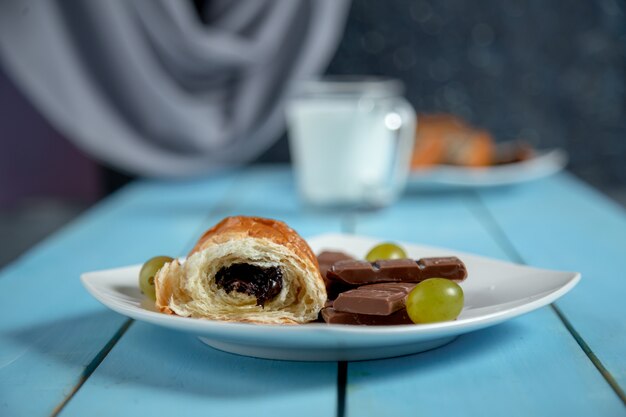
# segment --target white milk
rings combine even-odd
[[[300,192],[307,201],[319,205],[334,205],[357,204],[380,205],[388,204],[396,191],[392,179],[398,163],[398,132],[389,128],[389,115],[400,117],[392,111],[398,99],[386,98],[370,98],[362,97],[315,97],[295,99],[290,102],[287,109],[291,152]]]

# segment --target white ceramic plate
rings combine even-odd
[[[366,360],[411,354],[438,347],[451,341],[458,335],[497,324],[549,304],[569,291],[580,279],[580,273],[543,270],[444,249],[401,243],[411,257],[442,256],[456,255],[464,261],[468,270],[468,278],[461,284],[465,294],[465,306],[457,321],[421,325],[375,326],[352,326],[317,323],[297,326],[261,325],[221,322],[172,316],[158,313],[136,286],[140,265],[82,274],[81,280],[86,289],[104,305],[119,313],[137,320],[198,335],[203,342],[220,350],[243,355],[271,359],[313,361]],[[359,258],[381,240],[351,235],[329,234],[314,237],[308,240],[316,254],[325,249],[341,250]]]
[[[471,168],[448,165],[440,165],[431,169],[411,173],[408,182],[408,189],[460,187],[466,188],[471,187],[491,187],[517,184],[542,178],[553,174],[563,169],[567,163],[567,155],[563,150],[555,149],[548,151],[538,152],[536,156],[524,161],[485,168]]]

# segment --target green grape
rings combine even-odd
[[[139,274],[139,285],[141,292],[153,300],[156,300],[155,288],[154,283],[154,278],[158,271],[162,268],[165,263],[171,262],[173,258],[166,256],[158,256],[150,259],[145,263],[143,265]]]
[[[378,260],[389,259],[402,259],[407,258],[407,255],[403,248],[393,243],[386,242],[388,243],[383,243],[376,246],[371,249],[366,256],[366,260],[370,262],[374,262]]]
[[[463,291],[459,285],[450,280],[442,278],[432,278],[423,281],[415,286],[415,287],[408,295],[406,303],[406,309],[409,316],[414,323],[418,324],[431,323],[452,320],[456,319],[462,310],[464,302],[464,296]]]

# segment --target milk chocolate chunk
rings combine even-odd
[[[363,325],[390,325],[413,324],[408,315],[405,308],[385,316],[377,315],[371,315],[340,312],[331,307],[323,308],[321,314],[324,321],[329,324]]]
[[[333,300],[342,292],[353,287],[339,281],[331,281],[326,276],[327,272],[334,263],[341,261],[354,260],[354,258],[342,252],[334,251],[322,251],[317,257],[320,270],[326,286],[327,294],[329,299]]]
[[[352,285],[362,285],[385,282],[402,282],[417,283],[429,278],[439,277],[457,281],[465,279],[467,275],[466,267],[462,261],[456,257],[438,257],[434,258],[423,258],[419,260],[405,259],[381,260],[371,263],[366,261],[350,260],[336,262],[327,272],[327,278],[331,281],[337,281]]]
[[[342,252],[334,251],[324,251],[317,255],[317,258],[322,276],[325,278],[328,270],[333,264],[339,261],[354,260],[353,257]]]
[[[372,315],[389,315],[401,309],[405,309],[405,301],[407,294],[418,284],[410,283],[378,283],[359,287],[339,294],[333,305],[334,310],[341,312]]]
[[[464,263],[458,257],[432,257],[430,258],[423,258],[417,261],[418,266],[422,269],[422,274],[426,277],[424,279],[437,277],[460,281],[465,279],[467,276],[467,271]]]

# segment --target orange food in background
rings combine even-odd
[[[475,167],[488,166],[493,163],[495,152],[494,139],[488,131],[475,128],[456,116],[448,114],[423,114],[418,116],[415,147],[413,152],[411,165],[414,170],[426,168],[440,164],[448,164]]]

